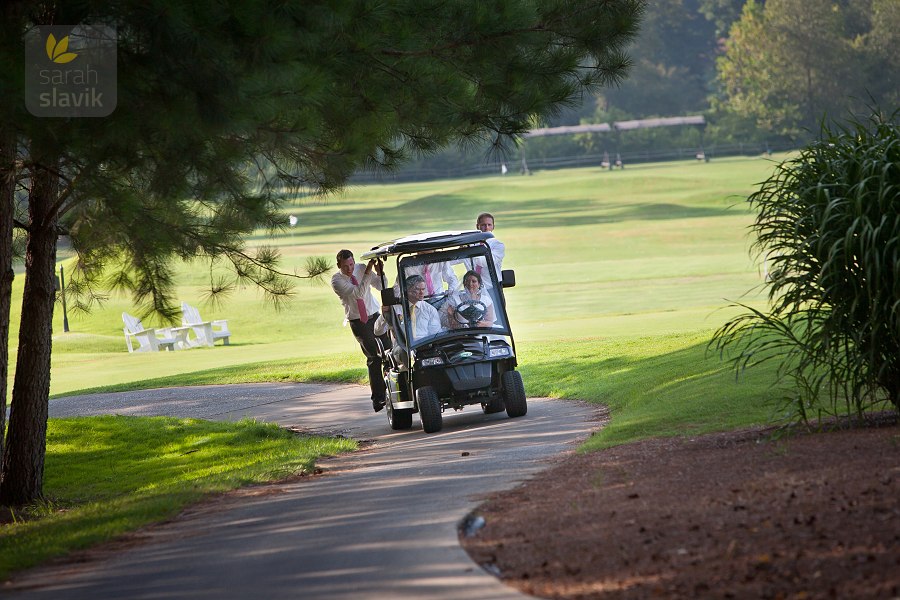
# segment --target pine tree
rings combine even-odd
[[[27,2],[14,26],[20,34],[0,39],[0,52],[11,57],[27,28],[46,23],[104,23],[118,30],[118,107],[103,119],[44,119],[4,111],[0,132],[12,131],[22,154],[16,176],[28,189],[25,299],[0,502],[17,505],[40,498],[47,414],[56,236],[67,232],[79,259],[73,285],[87,300],[101,270],[115,269],[117,285],[130,291],[147,313],[173,320],[171,265],[175,259],[199,257],[229,263],[237,279],[255,281],[275,299],[290,293],[290,284],[276,271],[278,254],[265,248],[250,255],[243,241],[255,228],[281,226],[277,211],[284,186],[304,186],[322,194],[338,189],[357,168],[392,169],[411,156],[435,151],[453,140],[486,140],[500,149],[543,117],[577,101],[581,93],[620,81],[629,65],[623,49],[636,32],[642,0],[546,1],[507,0],[493,3],[421,0],[384,3],[367,0],[207,0],[155,2],[125,0],[113,4],[85,1],[55,5]],[[3,85],[20,92],[22,83],[3,73]],[[214,292],[228,287],[229,282],[213,281]]]
[[[5,447],[6,407],[9,355],[9,334],[12,284],[14,276],[12,265],[13,253],[13,241],[16,177],[16,134],[12,124],[15,119],[15,110],[10,102],[0,102],[0,460]],[[18,26],[21,21],[21,2],[11,1],[0,6],[0,39],[17,39],[20,34]],[[20,46],[10,46],[0,43],[0,59],[5,64],[19,64],[22,59]],[[5,87],[14,69],[6,69],[6,74],[0,75]],[[2,459],[0,461],[0,483],[3,479]]]

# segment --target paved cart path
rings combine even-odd
[[[250,417],[304,430],[346,435],[369,442],[362,451],[320,462],[325,475],[254,488],[190,509],[175,522],[151,528],[138,544],[114,545],[97,559],[28,571],[0,589],[5,597],[69,599],[124,598],[311,598],[344,599],[449,598],[523,598],[475,565],[458,545],[457,526],[486,493],[510,487],[546,466],[549,459],[570,451],[599,424],[596,409],[579,403],[530,398],[528,415],[509,420],[504,413],[484,416],[478,407],[445,414],[443,431],[425,435],[416,416],[412,431],[392,432],[383,413],[372,413],[364,387],[298,384],[257,384],[177,388],[63,398],[51,401],[51,416],[98,414],[168,415],[228,420]]]

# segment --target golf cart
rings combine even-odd
[[[486,231],[424,233],[402,238],[376,246],[362,255],[362,260],[395,258],[398,277],[393,287],[382,277],[383,325],[390,331],[393,347],[382,352],[387,395],[386,410],[391,427],[396,430],[410,429],[414,412],[419,414],[423,429],[428,434],[442,429],[442,414],[448,407],[458,411],[467,405],[479,405],[486,414],[506,411],[510,418],[526,415],[527,405],[522,378],[518,371],[513,337],[507,316],[503,289],[515,286],[514,272],[506,269],[498,278],[487,241],[494,236]],[[431,272],[442,272],[452,289],[432,286]],[[428,303],[430,307],[421,306],[411,313],[413,299]],[[417,325],[415,315],[428,317],[427,330],[421,316]],[[439,318],[440,326],[435,325],[434,318]]]

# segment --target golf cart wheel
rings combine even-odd
[[[425,433],[431,433],[439,431],[442,427],[442,419],[440,399],[433,387],[427,386],[416,389],[416,398],[423,429]]]
[[[493,414],[501,412],[506,409],[502,396],[498,395],[488,401],[481,404],[484,414]]]
[[[527,403],[521,374],[517,371],[508,371],[503,374],[501,379],[503,400],[505,404],[507,413],[510,418],[524,416],[527,412]]]
[[[393,430],[405,430],[411,428],[413,419],[412,417],[413,413],[413,409],[396,409],[392,408],[392,404],[389,400],[386,404],[386,410],[389,423]]]

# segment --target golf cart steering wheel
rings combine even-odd
[[[471,327],[476,326],[478,322],[482,320],[487,310],[486,306],[483,302],[477,301],[464,301],[455,307],[454,317],[458,323]]]

